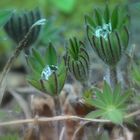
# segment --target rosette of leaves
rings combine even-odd
[[[113,91],[112,91],[111,87],[106,83],[108,82],[104,82],[103,92],[98,89],[96,89],[94,95],[93,93],[89,94],[90,93],[84,95],[84,100],[86,104],[91,106],[96,107],[97,110],[91,112],[85,117],[90,118],[101,118],[109,120],[113,122],[114,123],[118,124],[122,124],[125,113],[126,115],[127,103],[130,96],[130,91],[126,91],[125,93],[122,93],[120,84],[116,85],[116,86]]]
[[[129,37],[128,27],[129,19],[127,12],[125,7],[117,6],[111,11],[108,6],[107,4],[103,12],[99,9],[96,9],[95,8],[93,17],[88,15],[86,16],[85,17],[86,25],[87,29],[87,33],[88,39],[91,45],[96,53],[107,65],[111,66],[115,66],[119,61],[123,53],[126,49],[128,47]]]
[[[89,72],[89,56],[86,49],[84,44],[80,41],[78,41],[74,36],[74,38],[69,40],[70,44],[69,48],[67,50],[67,65],[69,70],[74,76],[77,80],[81,81],[81,82],[86,80],[87,78],[88,80]]]
[[[9,20],[5,25],[4,28],[9,37],[17,44],[23,39],[30,29],[34,23],[41,19],[41,14],[39,10],[40,9],[35,9],[30,11],[19,13],[14,12]],[[28,50],[29,46],[30,46],[38,39],[39,33],[41,29],[41,26],[37,26],[33,28],[28,38],[28,42],[27,40],[26,45],[28,47],[24,48],[26,49],[26,53],[28,53]]]
[[[37,51],[34,49],[32,49],[32,53],[30,57],[29,58],[29,63],[31,67],[32,71],[32,73],[29,77],[28,80],[30,84],[41,91],[42,91],[52,96],[58,95],[62,89],[64,85],[66,77],[67,71],[66,67],[65,66],[64,60],[61,61],[61,63],[58,63],[58,58],[55,49],[52,45],[51,43],[50,43],[43,56]]]

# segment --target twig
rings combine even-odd
[[[55,117],[50,117],[52,118],[45,117],[41,117],[34,119],[35,118],[31,119],[28,119],[18,120],[6,122],[0,122],[0,126],[15,125],[19,125],[17,124],[21,125],[19,124],[34,123],[37,119],[38,123],[49,122],[57,121],[66,120],[81,120],[86,121],[97,122],[101,122],[106,123],[104,122],[108,123],[106,122],[112,122],[110,120],[100,119],[92,119],[84,118],[76,116],[57,116]]]
[[[129,114],[124,117],[126,119],[140,114],[140,110],[136,110],[138,111],[135,111]]]
[[[56,114],[54,115],[58,116],[62,114],[61,106],[59,96],[56,96],[52,99],[54,99],[55,107],[55,112]],[[56,125],[56,131],[59,137],[59,133],[60,134],[63,127],[63,125],[59,122],[57,122]]]
[[[57,121],[68,120],[78,120],[92,122],[105,123],[109,123],[112,121],[105,119],[94,119],[84,118],[76,116],[72,116],[68,115],[69,116],[59,116],[48,118],[49,117],[44,117],[29,119],[18,120],[6,122],[0,122],[0,126],[14,125],[18,125],[19,123],[19,125],[29,123],[35,123],[37,121],[38,123],[49,122]],[[125,116],[124,115],[124,119],[126,119],[140,114],[140,110],[136,111]]]

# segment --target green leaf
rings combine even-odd
[[[104,81],[103,94],[105,95],[104,98],[105,99],[107,99],[108,103],[108,104],[112,104],[113,103],[112,100],[113,102],[112,98],[113,100],[113,95],[112,90],[108,83],[105,81]]]
[[[102,18],[102,17],[99,10],[95,9],[94,13],[95,11],[95,17],[97,25],[102,25],[102,21],[103,23]]]
[[[102,110],[95,110],[97,111],[93,111],[89,113],[85,116],[86,118],[95,119],[95,118],[103,116],[104,113],[106,113]]]
[[[114,89],[113,96],[113,102],[114,104],[118,104],[121,93],[121,85],[119,84],[117,84]]]
[[[110,13],[108,5],[106,5],[104,12],[104,18],[106,23],[108,24],[110,21]]]
[[[127,27],[125,27],[125,26],[121,28],[118,33],[120,37],[122,42],[121,42],[123,46],[124,50],[128,47],[129,39],[129,33]]]
[[[42,87],[39,81],[31,79],[28,78],[27,80],[31,85],[39,90],[43,91]]]
[[[70,53],[70,54],[73,58],[74,60],[78,60],[79,47],[79,43],[75,37],[74,38],[69,40],[70,44],[70,47],[68,53]]]
[[[4,26],[7,21],[8,21],[12,14],[12,10],[0,10],[0,27]]]
[[[105,115],[103,116],[105,119],[109,119],[110,120],[114,123],[118,124],[122,124],[123,120],[123,114],[120,110],[116,109],[112,110],[111,110],[105,113]]]
[[[45,67],[45,63],[44,63],[43,59],[38,51],[33,48],[32,47],[32,51],[34,58],[35,56],[36,61],[38,61],[42,67],[43,69]]]
[[[126,91],[123,95],[121,95],[117,105],[117,107],[123,107],[127,101],[128,101],[131,94],[132,94],[130,90]]]
[[[41,75],[41,73],[43,69],[42,65],[39,63],[37,59],[32,56],[31,55],[28,59],[30,67],[31,65],[32,70]]]
[[[58,94],[58,90],[59,88],[57,76],[55,72],[53,72],[51,76],[50,76],[48,80],[44,81],[46,80],[43,81],[45,89],[47,90],[48,94],[51,94],[49,95],[53,96]]]
[[[46,64],[49,65],[57,65],[57,56],[56,51],[52,44],[50,43],[47,49],[46,50],[46,55],[45,53],[46,57],[45,55],[46,59]]]
[[[61,11],[66,12],[64,13],[69,13],[73,11],[71,10],[73,10],[76,3],[76,0],[51,0],[51,3],[52,1],[54,5]]]
[[[87,103],[88,103],[94,107],[96,107],[100,109],[104,110],[106,105],[102,100],[96,99],[87,99]]]
[[[120,7],[116,6],[112,13],[111,19],[111,23],[113,31],[115,28],[116,30],[119,20],[119,10],[118,12],[119,8]]]
[[[66,78],[67,74],[67,71],[64,60],[63,59],[60,65],[59,64],[58,72],[58,76],[59,90],[59,94],[62,89],[65,83]]]
[[[92,28],[96,28],[97,26],[94,21],[90,16],[87,15],[86,14],[85,19],[86,24],[87,24]]]

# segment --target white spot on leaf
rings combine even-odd
[[[112,28],[111,23],[107,23],[109,24],[104,24],[101,26],[97,26],[95,32],[95,34],[94,35],[99,38],[100,37],[104,37],[102,38],[107,39],[108,34],[110,34],[112,30]]]
[[[53,65],[49,65],[51,66],[47,65],[43,70],[41,74],[41,79],[44,80],[48,80],[49,78],[52,74],[54,72],[58,69],[57,66]]]

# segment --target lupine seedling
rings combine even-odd
[[[94,12],[94,16],[92,17],[87,15],[86,17],[85,15],[85,20],[87,28],[87,34],[90,44],[96,53],[103,62],[108,65],[110,72],[110,81],[108,81],[112,86],[113,89],[118,80],[117,79],[117,65],[121,58],[124,52],[128,46],[129,39],[128,24],[129,19],[127,14],[124,10],[123,12],[123,8],[118,6],[115,7],[112,12],[110,10],[107,4],[105,8],[102,12],[98,9],[95,9]]]
[[[17,44],[19,44],[19,43],[24,37],[27,33],[33,24],[39,20],[41,20],[41,14],[39,10],[40,9],[34,9],[36,10],[32,10],[28,12],[16,13],[16,12],[12,14],[12,15],[9,21],[5,24],[4,28],[9,37]],[[31,32],[28,38],[28,41],[26,43],[26,47],[24,49],[27,55],[29,52],[29,46],[30,46],[35,43],[35,42],[37,39],[39,35],[40,29],[41,31],[41,26],[36,26]]]
[[[120,84],[117,84],[114,89],[113,91],[110,86],[109,86],[107,82],[104,82],[104,84],[103,91],[96,89],[97,90],[89,94],[84,94],[84,97],[85,103],[89,105],[97,108],[97,110],[95,111],[90,112],[86,117],[89,118],[97,118],[99,117],[105,119],[110,120],[115,123],[118,124],[122,124],[124,115],[125,115],[127,110],[126,111],[128,99],[130,98],[130,91],[126,91],[125,93],[122,93]]]
[[[82,82],[85,81],[87,82],[89,74],[89,56],[85,46],[81,41],[78,41],[74,36],[74,38],[69,40],[70,45],[67,50],[67,64],[69,71],[73,74],[76,79]]]
[[[60,64],[58,61],[58,57],[56,52],[55,49],[51,43],[50,43],[48,47],[45,52],[44,56],[42,57],[40,53],[34,49],[32,49],[32,53],[29,58],[29,64],[30,64],[32,69],[32,73],[29,77],[28,79],[29,83],[38,89],[52,96],[56,96],[59,95],[64,85],[67,73],[67,70],[63,59],[62,59]]]
[[[124,117],[127,113],[127,106],[129,102],[131,93],[129,90],[125,92],[121,85],[118,81],[117,74],[117,67],[124,53],[128,47],[129,39],[129,33],[128,29],[129,19],[128,15],[125,11],[125,8],[117,6],[111,11],[107,4],[103,11],[99,9],[94,9],[94,17],[87,15],[85,16],[86,30],[87,37],[90,44],[93,49],[100,59],[109,67],[110,73],[110,81],[104,81],[103,89],[93,88],[91,83],[87,84],[89,79],[90,67],[90,59],[89,54],[87,50],[86,44],[79,40],[75,37],[69,39],[69,44],[67,48],[66,53],[65,60],[58,55],[55,48],[52,43],[49,43],[45,50],[42,54],[36,48],[32,48],[29,54],[27,61],[31,69],[31,72],[28,77],[28,82],[37,89],[49,95],[54,99],[55,103],[55,107],[56,115],[62,115],[60,103],[58,98],[64,86],[66,79],[68,70],[74,76],[76,80],[80,81],[84,88],[84,86],[88,85],[81,94],[82,101],[86,105],[92,107],[93,110],[84,117],[86,118],[95,119],[95,118],[108,120],[116,124],[122,125],[125,118]],[[23,43],[23,48],[21,45],[20,49],[24,49],[26,53],[29,48],[38,38],[41,27],[37,25],[42,25],[43,20],[41,19],[41,15],[39,11],[35,10],[28,13],[24,13],[20,15],[13,14],[10,19],[4,27],[5,30],[9,36],[13,39],[15,43]],[[140,79],[138,70],[135,66],[133,73],[134,78],[139,84]]]
[[[10,20],[8,20],[5,26],[5,28],[8,34],[17,44],[17,46],[11,57],[8,60],[4,68],[3,69],[1,76],[0,83],[0,104],[1,102],[5,91],[6,85],[6,79],[7,75],[10,70],[12,65],[17,57],[18,57],[22,50],[25,50],[26,54],[30,53],[28,52],[29,48],[32,43],[35,43],[32,41],[36,41],[33,39],[37,39],[37,37],[38,35],[36,34],[37,36],[35,36],[33,36],[32,32],[38,31],[38,28],[35,28],[42,25],[45,23],[45,20],[42,20],[39,15],[39,20],[37,15],[37,20],[34,16],[34,12],[29,13],[25,14],[24,13],[21,17],[17,15],[13,17],[11,14]],[[31,24],[28,23],[29,22],[27,18],[29,16],[31,19]],[[15,37],[14,37],[15,34],[19,34],[16,39]],[[18,28],[14,28],[16,27],[13,25],[18,25]],[[23,31],[23,26],[25,28]],[[26,31],[25,33],[24,31],[25,29]],[[20,38],[17,40],[18,37]],[[29,42],[31,41],[31,44]],[[37,13],[39,14],[38,11]],[[25,23],[26,21],[27,23]],[[36,37],[34,38],[32,37]],[[16,41],[20,41],[18,42]]]

